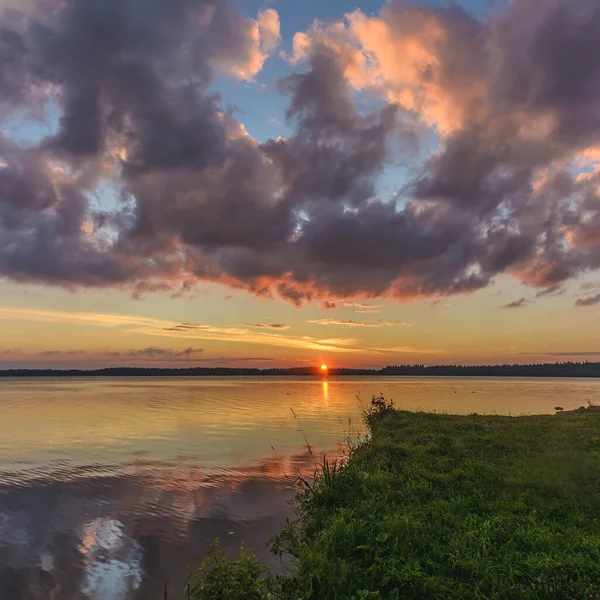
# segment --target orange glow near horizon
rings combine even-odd
[[[107,291],[100,305],[93,305],[88,295],[71,296],[72,292],[47,289],[37,297],[14,285],[4,286],[0,292],[0,369],[21,368],[70,368],[90,369],[133,366],[162,367],[223,366],[234,367],[287,368],[304,365],[325,379],[329,376],[330,361],[337,374],[340,368],[378,368],[394,364],[507,364],[576,359],[597,360],[597,337],[595,330],[586,325],[590,313],[570,309],[578,297],[575,293],[549,297],[534,310],[503,310],[501,294],[527,297],[527,289],[509,288],[502,282],[496,285],[498,296],[481,292],[432,305],[427,301],[369,308],[369,298],[337,307],[337,313],[315,306],[292,310],[284,303],[263,304],[264,300],[240,296],[223,303],[223,289],[208,289],[202,299],[203,317],[199,321],[195,304],[187,300],[155,295],[136,305],[125,292]],[[387,326],[388,321],[412,323],[413,327]],[[596,285],[590,276],[585,285]],[[238,314],[246,315],[242,324]]]
[[[327,373],[328,369],[327,365],[323,364],[322,364],[320,368],[322,373]]]

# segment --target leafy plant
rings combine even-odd
[[[198,570],[190,574],[187,580],[188,595],[191,600],[265,600],[272,597],[269,589],[268,568],[259,561],[255,554],[250,551],[246,546],[242,545],[239,557],[234,560],[227,558],[223,552],[219,540],[212,542],[208,555]]]
[[[372,428],[377,421],[394,411],[395,401],[386,399],[382,393],[380,395],[372,397],[370,405],[367,409],[363,409],[363,417],[365,422],[369,428]]]

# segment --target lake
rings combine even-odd
[[[209,540],[219,537],[233,552],[245,541],[276,570],[282,567],[265,549],[265,543],[289,516],[293,476],[315,470],[304,436],[317,454],[338,455],[347,436],[361,432],[359,395],[366,404],[372,395],[382,393],[406,410],[512,415],[553,413],[555,405],[570,409],[600,400],[600,379],[384,378],[205,378],[128,378],[0,379],[0,600],[40,599],[163,600],[166,581],[170,598],[179,598],[189,565],[198,565],[206,554]]]

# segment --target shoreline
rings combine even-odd
[[[312,482],[301,479],[294,505],[296,515],[270,543],[274,554],[292,557],[292,568],[286,577],[270,577],[249,551],[232,561],[220,555],[218,547],[201,569],[194,572],[189,581],[192,600],[202,600],[206,582],[220,590],[239,589],[239,578],[245,580],[245,597],[261,600],[324,600],[382,598],[411,600],[459,598],[465,600],[487,598],[491,600],[595,597],[600,591],[600,480],[597,476],[600,459],[600,407],[592,405],[551,415],[513,417],[445,415],[394,410],[393,404],[382,397],[374,398],[364,416],[371,437],[349,447],[348,457],[340,462],[324,461]]]

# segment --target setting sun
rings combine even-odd
[[[322,364],[320,368],[322,372],[327,372],[328,370],[328,369],[327,365],[323,364]]]

